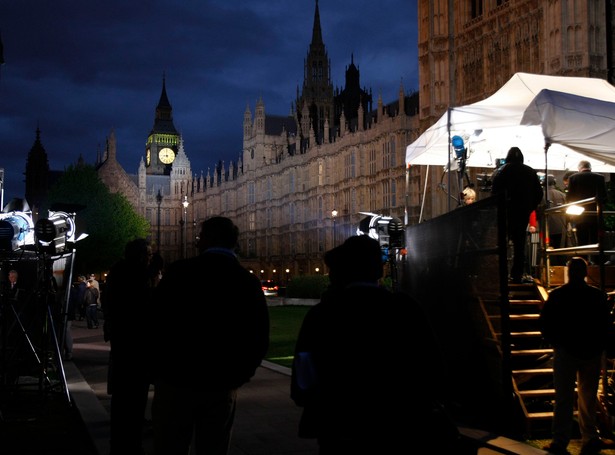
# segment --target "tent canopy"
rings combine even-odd
[[[450,144],[453,136],[462,136],[467,150],[466,167],[495,168],[497,158],[504,158],[512,145],[522,149],[527,164],[537,170],[575,170],[579,161],[584,159],[591,162],[593,170],[599,172],[615,172],[615,88],[603,79],[536,75],[518,72],[492,96],[471,105],[449,108],[445,114],[406,149],[406,164],[411,165],[438,165],[455,169],[455,152]]]

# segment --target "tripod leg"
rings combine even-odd
[[[67,382],[64,368],[62,358],[61,351],[53,319],[52,311],[50,306],[48,304],[47,310],[48,324],[51,329],[53,342],[54,342],[55,353],[57,361],[57,367],[59,372],[62,389],[66,396],[68,402],[70,405],[71,399],[68,390]]]
[[[22,323],[16,310],[15,309],[13,304],[11,302],[10,306],[12,310],[15,320],[19,327],[27,342],[29,347],[35,358],[38,365],[42,365],[42,362],[36,351],[36,349],[33,344],[25,328]]]

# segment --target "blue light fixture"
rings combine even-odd
[[[456,158],[459,159],[465,158],[465,155],[466,149],[464,145],[464,141],[462,137],[458,135],[456,135],[452,137],[452,141],[453,149],[455,152]]]

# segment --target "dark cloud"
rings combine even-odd
[[[6,64],[0,68],[0,167],[5,168],[5,201],[24,194],[23,171],[38,126],[52,169],[63,169],[81,157],[93,164],[111,129],[116,131],[119,161],[129,173],[136,172],[147,136],[152,127],[164,73],[176,127],[182,134],[194,174],[205,172],[219,160],[234,161],[241,154],[243,113],[248,105],[253,113],[256,100],[263,98],[267,114],[286,115],[303,80],[303,65],[311,40],[315,0],[220,0],[175,2],[168,0],[85,2],[62,0],[0,0],[0,28]],[[334,86],[343,87],[345,70],[352,58],[361,71],[361,83],[386,102],[395,101],[401,80],[407,92],[418,88],[417,60],[416,1],[397,0],[319,0],[323,38],[332,65],[331,75]]]

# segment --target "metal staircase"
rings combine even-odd
[[[508,324],[502,324],[500,312],[486,308],[485,311],[490,321],[494,338],[501,342],[506,339],[510,340],[510,365],[513,391],[525,424],[525,432],[528,438],[534,437],[538,433],[548,432],[553,415],[553,401],[554,397],[552,359],[553,349],[543,340],[539,325],[539,317],[541,308],[548,296],[547,292],[537,281],[531,284],[508,284],[508,303],[509,307]],[[502,336],[502,326],[509,326],[509,336]],[[491,302],[492,306],[500,302]],[[483,303],[488,307],[490,303]]]
[[[546,290],[536,282],[528,285],[509,285],[509,293],[508,297],[510,312],[509,318],[510,334],[510,360],[513,390],[525,419],[525,425],[526,432],[529,436],[538,431],[548,430],[553,416],[553,401],[554,397],[552,360],[553,356],[553,349],[543,340],[539,324],[540,311],[548,295]]]

